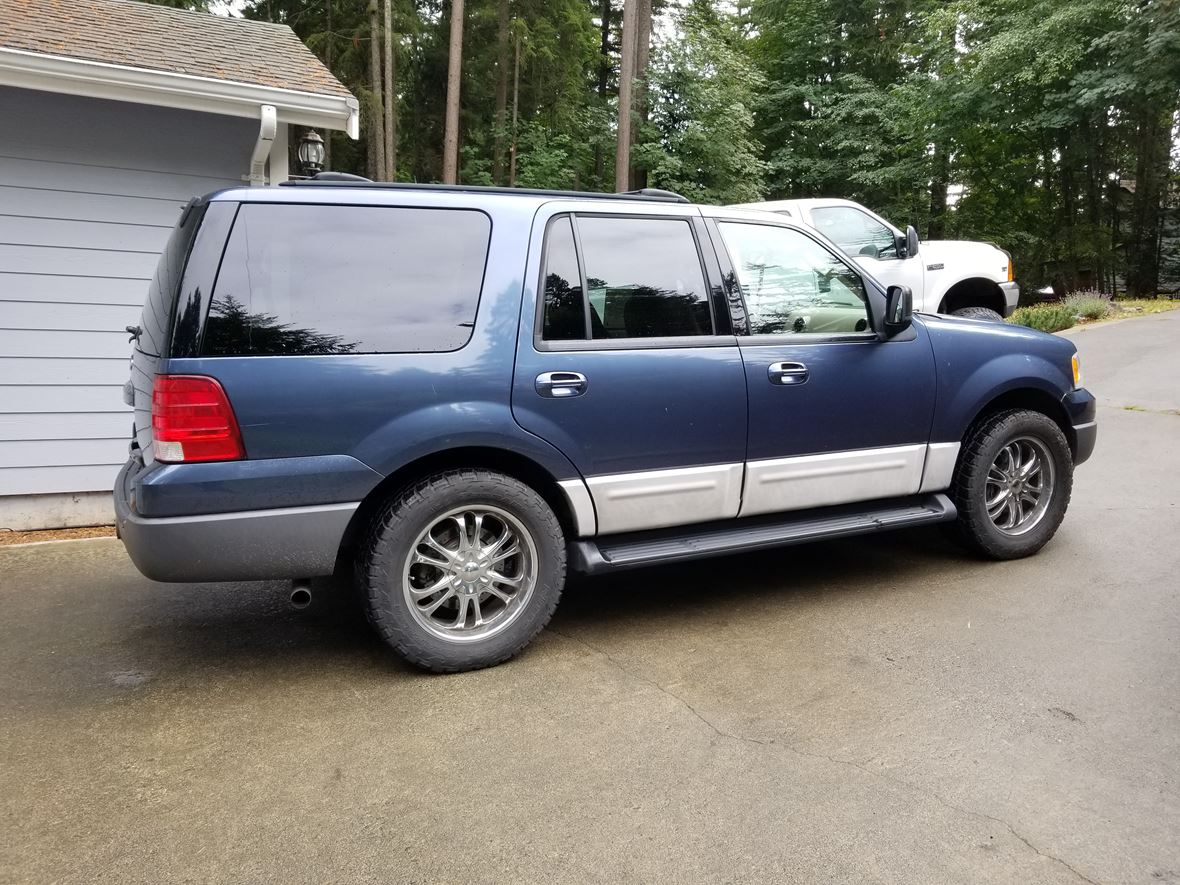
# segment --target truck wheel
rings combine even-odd
[[[1053,537],[1065,514],[1071,493],[1073,465],[1071,450],[1058,424],[1042,413],[1026,410],[1011,410],[989,416],[970,430],[960,454],[951,493],[959,514],[952,530],[967,548],[987,558],[1001,560],[1020,558],[1036,553]]]
[[[997,312],[991,309],[977,306],[959,308],[952,312],[952,316],[967,318],[984,320],[998,322],[1003,322],[1004,318]]]
[[[376,516],[360,553],[357,575],[369,619],[383,640],[408,662],[433,672],[458,672],[496,665],[516,655],[548,623],[560,599],[565,573],[565,545],[561,527],[550,506],[532,489],[511,477],[485,470],[463,469],[436,474],[401,492]]]

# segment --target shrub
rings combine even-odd
[[[1072,327],[1076,321],[1076,315],[1073,310],[1062,303],[1049,303],[1018,308],[1009,318],[1008,322],[1047,332],[1055,332]]]
[[[1112,313],[1111,295],[1094,290],[1084,290],[1073,293],[1066,298],[1063,303],[1074,315],[1083,318],[1093,320],[1105,318]]]

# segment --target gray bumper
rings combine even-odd
[[[1000,288],[1003,293],[1005,300],[1004,316],[1007,317],[1011,315],[1018,305],[1020,293],[1020,289],[1016,282],[1005,282],[999,284]]]
[[[331,574],[347,526],[359,504],[351,503],[178,517],[146,518],[134,512],[129,477],[130,464],[122,469],[114,490],[117,531],[136,567],[147,577],[161,582],[192,582],[302,578]]]

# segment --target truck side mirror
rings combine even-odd
[[[905,258],[911,258],[917,256],[919,251],[919,238],[916,229],[911,225],[907,227],[905,239]]]
[[[912,323],[913,300],[911,288],[904,286],[890,286],[886,293],[886,309],[882,332],[884,338],[891,338],[906,330]]]

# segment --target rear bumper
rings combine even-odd
[[[1015,311],[1018,305],[1020,293],[1020,289],[1017,283],[1011,281],[1000,283],[999,285],[1005,299],[1004,317],[1008,317]]]
[[[114,493],[117,531],[136,567],[148,578],[164,582],[192,582],[302,578],[332,574],[343,535],[360,502],[174,517],[147,518],[136,513],[131,474],[136,461],[125,465],[116,482]]]

